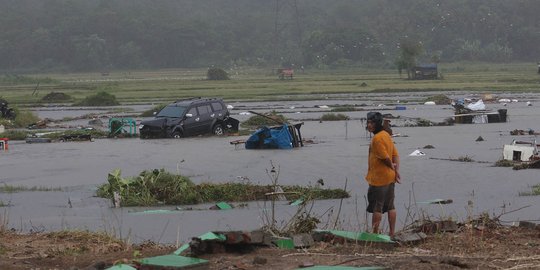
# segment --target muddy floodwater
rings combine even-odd
[[[296,102],[233,103],[232,113],[241,120],[248,119],[244,112],[250,109],[269,112],[273,106],[289,118],[304,121],[301,136],[312,141],[301,148],[290,150],[249,150],[229,144],[233,140],[247,139],[247,136],[205,137],[148,140],[132,139],[98,139],[92,142],[73,142],[38,144],[27,144],[21,141],[10,142],[8,151],[0,153],[0,184],[31,187],[60,187],[63,191],[0,193],[0,201],[9,206],[0,207],[0,218],[12,228],[23,231],[45,231],[65,229],[85,229],[112,233],[135,242],[149,240],[165,243],[182,242],[208,231],[225,230],[249,230],[261,227],[269,213],[269,205],[264,202],[251,202],[245,207],[222,211],[208,210],[209,205],[192,206],[195,210],[182,210],[165,213],[139,213],[149,208],[111,208],[110,201],[94,197],[96,187],[106,182],[107,174],[116,168],[121,169],[123,176],[133,176],[144,170],[161,168],[188,176],[196,183],[241,182],[249,181],[255,184],[271,184],[267,173],[273,163],[279,170],[279,183],[285,185],[315,185],[318,179],[324,179],[324,187],[339,188],[346,186],[352,197],[344,200],[338,218],[339,200],[315,201],[312,212],[322,220],[320,227],[335,223],[336,218],[341,229],[364,230],[366,222],[365,206],[367,159],[370,138],[361,119],[366,112],[344,112],[353,120],[330,122],[308,121],[320,117],[325,111],[311,109],[318,105],[343,104],[361,104],[362,100],[353,101],[345,99]],[[507,108],[508,122],[500,123],[426,127],[394,126],[394,133],[401,135],[394,138],[401,157],[402,184],[396,186],[396,205],[398,212],[398,227],[403,227],[421,214],[433,218],[450,218],[461,221],[484,212],[494,215],[501,215],[501,220],[508,224],[521,220],[540,221],[540,196],[519,196],[520,192],[530,191],[530,186],[540,184],[539,169],[515,170],[506,167],[493,167],[494,162],[502,158],[502,147],[513,140],[532,141],[534,136],[511,136],[509,132],[515,129],[531,129],[540,131],[540,104],[537,94],[519,94],[518,101],[505,106],[499,103],[487,104],[489,109]],[[438,122],[453,115],[452,107],[448,105],[401,104],[406,110],[392,110],[395,105],[388,105],[389,101],[406,100],[408,96],[392,96],[385,99],[376,97],[366,101],[366,110],[383,109],[397,118],[391,123],[398,125],[408,118],[419,117]],[[279,220],[287,220],[298,208],[279,201],[276,210]],[[48,117],[77,116],[74,110],[65,111],[43,108],[35,111]],[[423,203],[434,199],[451,199],[454,203],[443,205],[434,205]],[[470,157],[474,162],[449,161],[461,157]],[[408,156],[419,148],[426,156]],[[150,208],[175,210],[175,205]],[[427,145],[433,145],[434,149],[422,149]],[[534,106],[527,106],[526,101],[531,101]],[[475,141],[480,135],[484,141]]]

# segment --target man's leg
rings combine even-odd
[[[388,211],[389,230],[389,236],[392,237],[394,236],[395,230],[396,218],[397,214],[395,209],[393,209]]]
[[[372,215],[372,232],[375,233],[379,234],[379,228],[382,218],[382,213],[374,211]]]

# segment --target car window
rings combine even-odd
[[[210,105],[206,104],[208,105],[201,105],[197,107],[200,115],[208,114],[212,112],[211,109]]]
[[[192,116],[196,116],[198,115],[197,111],[195,107],[191,108],[188,112],[188,114],[192,114]]]
[[[213,109],[213,111],[219,111],[223,110],[223,107],[221,103],[217,102],[213,102],[212,104],[211,102],[211,105]]]
[[[166,106],[155,116],[158,117],[170,117],[177,118],[181,117],[186,109],[186,107],[180,106]]]

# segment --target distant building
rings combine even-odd
[[[415,66],[411,69],[412,71],[412,79],[418,80],[431,79],[437,79],[438,77],[438,71],[437,64],[421,64],[417,66]]]

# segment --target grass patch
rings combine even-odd
[[[9,203],[4,203],[1,199],[0,202],[0,207],[5,207],[9,206]]]
[[[330,113],[326,113],[322,115],[320,120],[323,121],[338,121],[347,120],[351,119],[347,115],[339,113],[338,114]]]
[[[494,64],[468,63],[444,63],[439,65],[440,70],[445,73],[444,80],[407,80],[400,78],[395,70],[356,68],[329,70],[309,70],[304,74],[298,75],[294,80],[283,82],[269,72],[272,68],[251,68],[243,70],[237,75],[232,76],[230,80],[206,80],[207,68],[193,69],[173,69],[132,71],[127,79],[122,72],[112,72],[105,83],[99,73],[46,74],[52,78],[51,83],[47,84],[47,91],[62,92],[71,96],[75,100],[81,100],[90,95],[102,91],[115,95],[120,103],[142,103],[155,102],[160,103],[188,97],[220,97],[226,100],[246,100],[254,101],[322,99],[327,95],[344,93],[381,92],[433,92],[433,95],[445,94],[451,91],[467,91],[480,93],[515,92],[539,92],[537,69],[531,70],[531,63]],[[41,102],[41,96],[32,95],[36,87],[35,83],[19,84],[15,87],[0,83],[0,93],[14,104],[35,104]],[[26,81],[19,77],[18,82]],[[366,86],[360,87],[366,81]]]
[[[0,193],[15,193],[19,192],[38,191],[61,191],[63,190],[59,187],[54,188],[54,187],[34,186],[30,187],[24,186],[16,186],[4,184],[3,186],[0,186]]]
[[[117,100],[115,95],[109,93],[104,91],[101,91],[96,94],[89,96],[82,100],[74,104],[76,106],[113,106],[121,104],[117,101]]]
[[[23,140],[31,134],[34,134],[31,132],[20,130],[6,130],[5,132],[1,133],[0,132],[0,137],[4,138],[8,138],[11,140]]]
[[[340,107],[335,107],[330,110],[333,112],[345,112],[356,111],[356,108],[352,106],[338,106]]]
[[[254,185],[247,183],[225,183],[217,184],[205,183],[196,185],[187,177],[166,172],[164,169],[141,172],[138,177],[122,178],[120,170],[116,169],[108,175],[108,183],[102,185],[98,188],[97,195],[99,197],[112,199],[116,191],[121,196],[121,206],[153,206],[161,204],[172,205],[177,205],[194,204],[221,201],[235,202],[244,201],[262,200],[266,199],[264,194],[274,191],[273,186],[269,185],[264,186]],[[348,193],[340,189],[323,189],[312,187],[290,186],[282,186],[283,190],[293,194],[287,198],[291,200],[301,197],[307,197],[315,199],[330,199],[345,198],[350,197]]]
[[[540,194],[540,184],[530,186],[531,190],[530,192],[520,192],[519,195],[522,196],[539,196]]]
[[[25,84],[48,83],[46,84],[54,83],[58,83],[58,80],[53,79],[48,77],[40,78],[36,78],[27,76],[19,75],[12,75],[8,74],[6,75],[0,76],[0,84],[8,84],[10,85]]]

